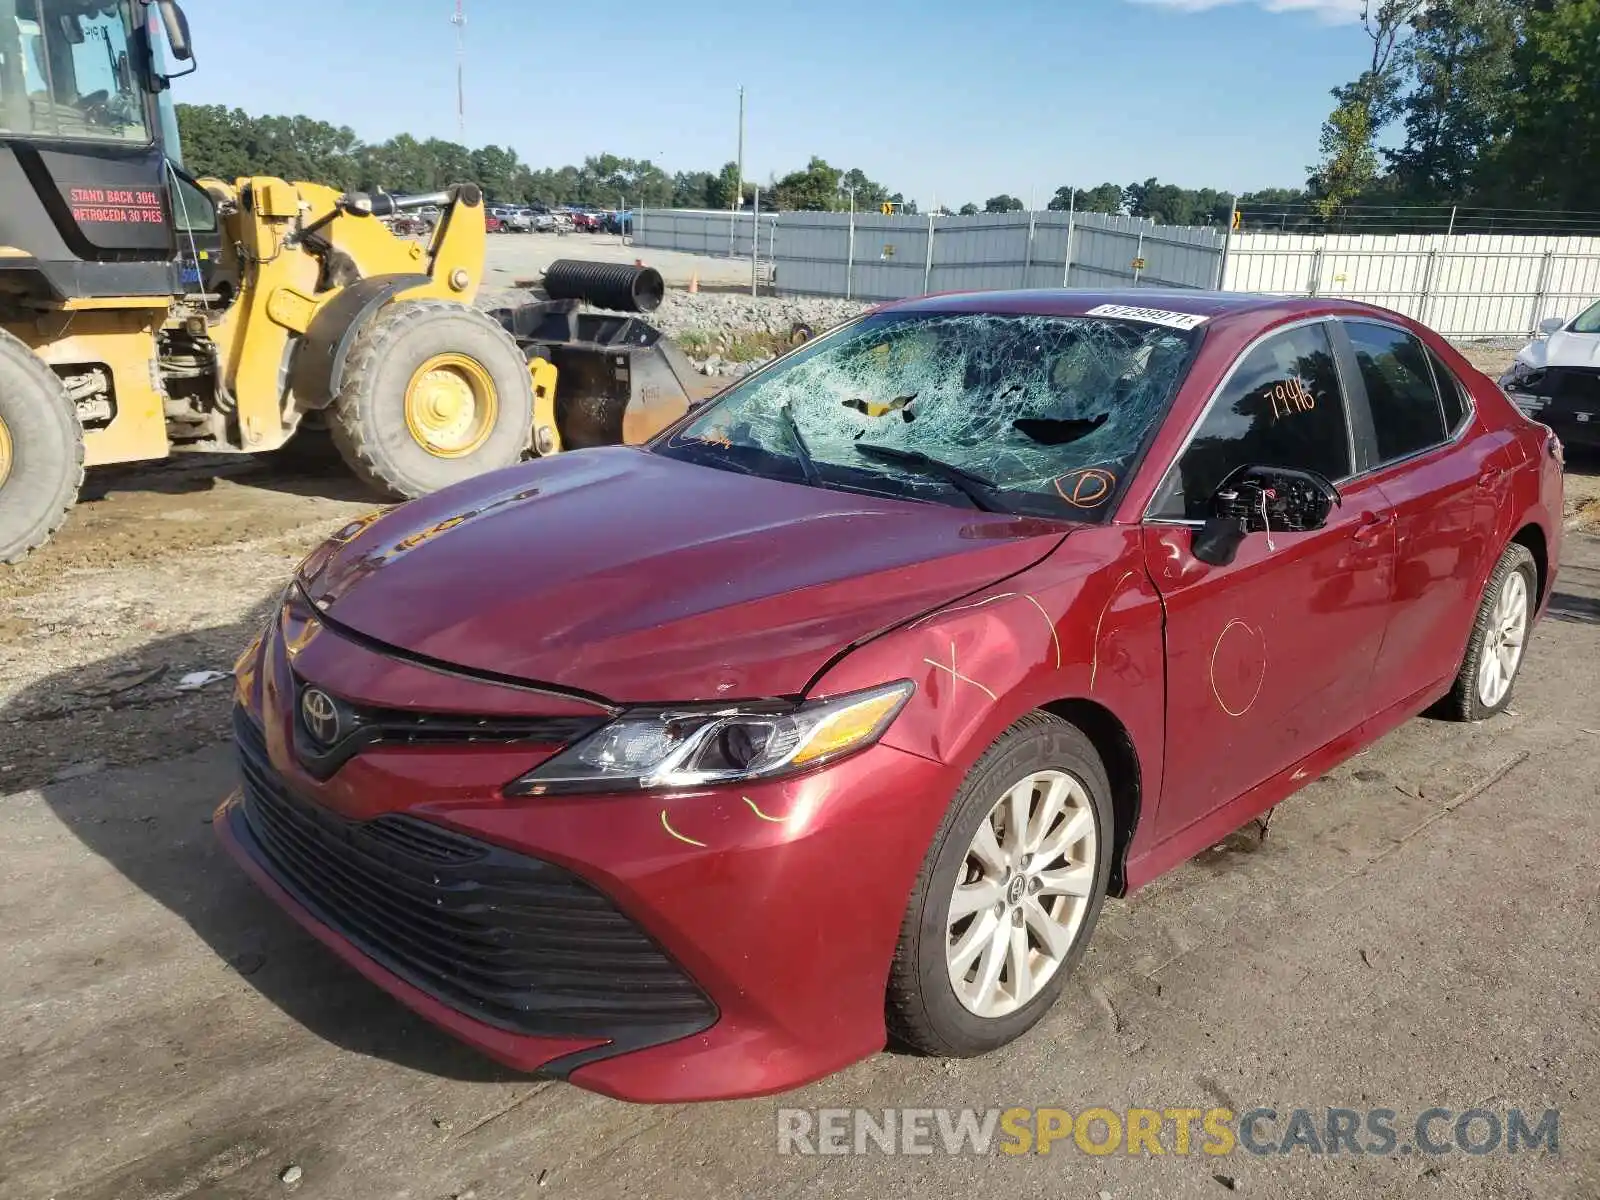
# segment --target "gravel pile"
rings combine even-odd
[[[804,326],[814,336],[864,311],[869,305],[853,301],[815,297],[755,297],[734,293],[672,291],[668,292],[662,304],[648,319],[677,341],[697,367],[709,376],[738,377],[758,368],[794,343],[796,331]]]

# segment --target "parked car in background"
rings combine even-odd
[[[574,230],[585,232],[598,232],[600,228],[600,222],[598,217],[595,213],[579,211],[571,215]]]
[[[485,228],[487,233],[492,234],[504,232],[505,228],[501,218],[491,213],[485,214]]]
[[[501,220],[507,232],[518,233],[526,233],[532,230],[532,212],[527,209],[510,209]]]
[[[603,230],[609,233],[623,235],[632,235],[632,212],[620,211],[605,214],[602,224]]]
[[[1570,320],[1551,318],[1540,324],[1541,335],[1519,351],[1510,370],[1500,379],[1500,385],[1523,412],[1551,427],[1569,444],[1600,449],[1600,300]]]
[[[979,1055],[1021,1036],[1054,1004],[1082,958],[1102,907],[1214,844],[1426,707],[1475,721],[1504,711],[1560,557],[1563,482],[1559,443],[1433,331],[1391,312],[1346,301],[1189,292],[1058,291],[933,296],[877,309],[735,384],[645,445],[560,454],[473,479],[349,525],[307,558],[266,629],[237,662],[234,728],[243,784],[212,823],[232,854],[272,897],[347,962],[416,1011],[502,1062],[630,1100],[670,1102],[764,1094],[805,1084],[898,1040],[933,1055]]]

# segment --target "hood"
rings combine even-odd
[[[1546,349],[1542,365],[1548,367],[1583,367],[1600,369],[1600,334],[1590,334],[1559,331],[1550,335],[1545,344]]]
[[[1563,330],[1529,343],[1518,352],[1515,361],[1530,369],[1543,369],[1549,367],[1572,367],[1600,369],[1600,334],[1575,333]]]
[[[689,464],[631,448],[613,447],[567,453],[488,474],[349,526],[306,561],[301,584],[332,623],[409,653],[470,669],[576,690],[617,702],[689,701],[798,694],[833,655],[854,643],[1032,565],[1058,545],[1069,527],[1058,522],[820,489]]]

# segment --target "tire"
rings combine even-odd
[[[941,1057],[968,1057],[986,1053],[1015,1040],[1040,1020],[1056,1000],[1092,935],[1109,883],[1114,827],[1110,785],[1104,766],[1087,737],[1073,725],[1048,714],[1034,712],[1011,727],[986,751],[959,788],[929,849],[906,912],[890,974],[886,1018],[891,1037],[915,1051]],[[1076,784],[1082,793],[1075,806],[1087,814],[1093,829],[1093,863],[1079,868],[1087,891],[1079,897],[1060,897],[1060,904],[1072,903],[1073,921],[1068,948],[1058,956],[1047,980],[1024,1002],[996,1015],[981,1015],[957,994],[947,953],[952,926],[948,918],[957,882],[971,877],[976,860],[968,861],[975,835],[1014,786],[1041,772],[1058,773]],[[986,920],[998,933],[1010,924],[1032,936],[1033,918],[1025,914],[1019,927],[1016,918],[1032,900],[1033,892],[1025,890],[1026,899],[1005,917],[988,907],[978,910],[957,933],[958,945],[970,934],[985,942],[977,923]],[[1033,955],[1032,941],[1024,943],[1024,957]],[[981,968],[982,953],[972,970]]]
[[[1485,720],[1503,711],[1511,703],[1537,604],[1537,569],[1532,553],[1519,543],[1509,543],[1491,572],[1478,607],[1462,664],[1452,690],[1440,706],[1442,714],[1452,719],[1471,722]],[[1497,698],[1487,699],[1482,673],[1486,670],[1485,659],[1505,645],[1505,612],[1499,608],[1503,598],[1514,601],[1519,590],[1522,597],[1520,637],[1505,685]]]
[[[0,562],[13,565],[45,542],[60,528],[77,497],[84,475],[83,431],[75,409],[56,374],[18,338],[0,330]]]
[[[328,413],[329,430],[341,457],[365,484],[393,499],[413,499],[479,474],[520,462],[532,444],[534,417],[532,387],[525,356],[508,331],[478,309],[449,301],[406,301],[386,306],[357,336],[348,359],[342,387]],[[493,409],[471,441],[444,454],[429,450],[412,431],[407,393],[423,365],[443,357],[460,361],[462,368],[450,367],[446,374],[464,372],[493,390]]]

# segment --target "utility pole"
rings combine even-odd
[[[464,0],[456,0],[455,12],[450,21],[456,29],[457,88],[458,112],[458,140],[464,147],[466,143],[465,130],[464,83],[465,49],[464,32],[466,21],[464,13]]]
[[[742,84],[739,89],[739,113],[737,163],[738,177],[733,205],[736,209],[742,205],[743,159],[744,155],[745,111],[745,89]]]

